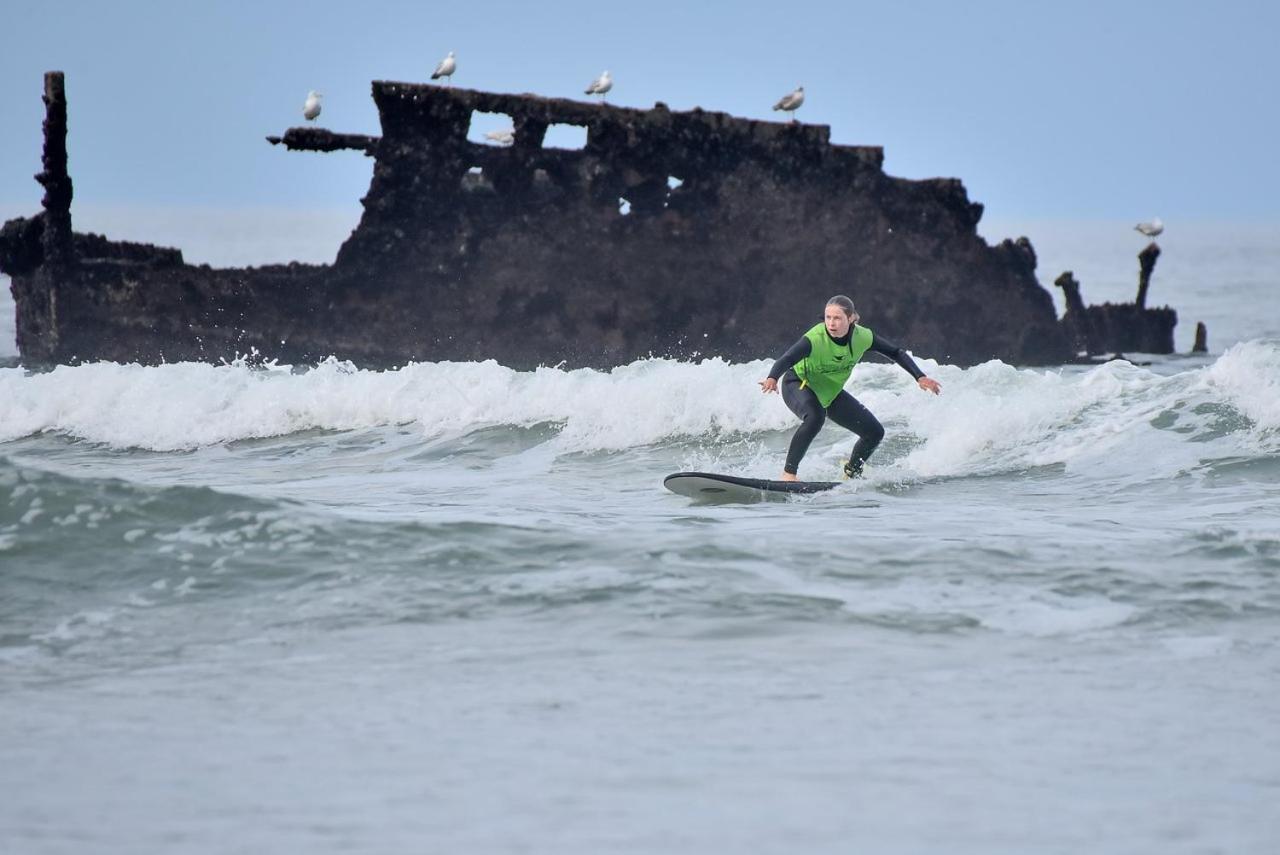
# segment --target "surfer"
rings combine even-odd
[[[899,347],[857,323],[860,318],[851,299],[839,294],[828,301],[824,313],[824,321],[811,328],[775,362],[767,378],[758,382],[764,393],[778,392],[780,379],[782,396],[787,407],[803,421],[791,440],[781,480],[796,482],[799,463],[828,417],[859,437],[843,470],[848,478],[861,475],[864,465],[883,437],[884,429],[874,415],[843,388],[857,362],[870,350],[887,356],[912,374],[921,389],[940,394],[940,384],[924,374],[910,356]]]

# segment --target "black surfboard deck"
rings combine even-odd
[[[819,493],[840,486],[842,482],[831,482],[781,481],[740,477],[720,474],[696,472],[678,472],[664,478],[664,487],[676,493],[691,498],[704,500],[759,501],[771,499],[784,499],[791,495]]]

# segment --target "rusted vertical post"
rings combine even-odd
[[[1196,327],[1194,345],[1193,343],[1192,353],[1207,353],[1207,330],[1206,325],[1202,322],[1198,322]]]
[[[1140,309],[1144,309],[1151,276],[1156,262],[1161,252],[1160,247],[1153,241],[1139,255],[1140,269],[1139,286],[1135,305]]]
[[[1093,352],[1092,329],[1087,311],[1081,295],[1079,282],[1075,280],[1072,271],[1064,271],[1055,281],[1055,285],[1063,289],[1066,311],[1063,321],[1075,351]]]
[[[1081,296],[1079,283],[1074,278],[1072,271],[1064,271],[1055,281],[1055,285],[1063,289],[1067,313],[1083,317],[1085,313],[1085,307]]]
[[[72,230],[70,209],[73,195],[73,188],[67,165],[67,108],[63,73],[58,70],[45,73],[43,99],[46,106],[46,116],[43,127],[45,139],[42,160],[42,171],[34,177],[46,189],[42,202],[44,210],[44,229],[42,239],[42,247],[47,264],[60,265],[72,261]]]

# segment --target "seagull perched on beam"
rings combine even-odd
[[[304,118],[309,121],[313,121],[321,114],[321,103],[322,93],[312,90],[308,94],[304,104],[303,113]]]
[[[795,122],[795,112],[804,102],[805,98],[803,86],[799,86],[793,91],[784,96],[771,108],[776,111],[780,110],[785,111],[791,114],[791,120]]]
[[[601,75],[590,84],[584,92],[586,95],[598,94],[602,96],[602,100],[607,100],[604,96],[612,88],[613,82],[609,71],[605,70]]]
[[[1134,229],[1138,231],[1145,236],[1153,238],[1161,234],[1164,230],[1164,226],[1160,218],[1156,217],[1150,222],[1143,222],[1135,225]]]
[[[514,129],[509,127],[487,132],[483,135],[484,138],[502,146],[509,146],[513,144],[514,140]]]
[[[446,57],[440,62],[431,76],[432,81],[444,77],[451,83],[451,78],[456,69],[457,65],[454,52],[450,51]]]

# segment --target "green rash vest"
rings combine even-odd
[[[814,392],[823,408],[829,407],[848,381],[853,369],[873,343],[875,337],[870,329],[855,324],[847,344],[841,345],[833,341],[823,323],[818,323],[804,334],[811,344],[811,353],[792,368],[796,374]]]

